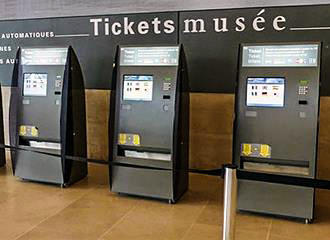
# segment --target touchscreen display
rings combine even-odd
[[[123,90],[123,100],[142,101],[152,101],[153,91],[153,76],[151,75],[124,75]]]
[[[47,96],[47,80],[48,74],[42,73],[24,73],[24,77],[23,82],[24,80],[23,92],[23,96]]]
[[[285,82],[285,78],[270,78],[258,77],[256,78],[247,78],[247,90],[246,105],[256,107],[284,107]]]

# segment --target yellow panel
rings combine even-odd
[[[119,144],[126,144],[126,140],[127,138],[126,134],[119,134]]]
[[[260,154],[261,156],[267,158],[265,157],[270,157],[270,148],[269,146],[265,144],[261,144],[260,150]]]
[[[252,152],[252,148],[251,144],[243,144],[242,154],[246,156],[249,156]]]
[[[36,127],[32,127],[31,130],[31,135],[34,137],[38,137],[38,129]]]
[[[140,136],[136,134],[134,134],[133,141],[134,145],[140,145]]]
[[[24,136],[26,135],[26,126],[20,126],[20,128],[19,135]]]

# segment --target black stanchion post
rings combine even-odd
[[[223,227],[223,240],[234,240],[235,238],[235,220],[236,216],[237,196],[237,173],[236,175],[237,167],[234,165],[225,165],[223,169],[224,173],[224,218]]]

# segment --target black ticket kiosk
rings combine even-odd
[[[117,59],[115,65],[114,87],[112,93],[110,117],[113,124],[110,128],[110,148],[112,153],[110,157],[110,178],[111,190],[115,192],[149,197],[167,200],[171,203],[177,201],[188,188],[189,134],[189,96],[183,50],[181,46],[158,46],[154,47],[144,46],[139,47],[121,46],[118,50]]]
[[[240,58],[235,111],[236,115],[234,130],[233,160],[242,170],[303,177],[310,178],[315,178],[316,169],[317,151],[319,103],[320,69],[320,55],[321,47],[320,43],[301,43],[249,44],[242,44],[240,50]],[[304,219],[307,223],[313,219],[314,201],[314,192],[313,188],[245,180],[239,180],[238,197],[238,209],[242,210]]]
[[[2,95],[1,83],[0,85],[0,144],[4,145],[5,144],[4,135],[4,131],[3,114]],[[6,159],[5,148],[0,148],[0,167],[1,167],[5,166],[6,162]]]
[[[87,163],[69,160],[66,156],[73,156],[86,157],[87,150],[86,143],[85,98],[83,76],[76,55],[71,47],[35,48],[21,48],[17,54],[18,58],[13,75],[13,83],[17,85],[17,92],[13,92],[10,113],[10,121],[12,133],[11,140],[12,144],[20,149],[12,153],[12,163],[14,175],[22,179],[50,183],[59,184],[63,187],[71,184],[87,176]]]

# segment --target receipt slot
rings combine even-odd
[[[118,50],[118,55],[114,71],[115,89],[112,93],[110,117],[112,123],[110,137],[110,148],[112,153],[110,157],[111,164],[110,169],[110,187],[112,191],[122,193],[168,200],[170,202],[176,202],[188,188],[189,134],[189,96],[183,50],[180,46],[139,47],[121,46]]]
[[[235,109],[236,115],[234,130],[233,160],[242,170],[310,178],[315,178],[317,153],[320,73],[320,55],[321,47],[320,43],[278,43],[274,44],[242,44],[240,51],[240,59]],[[246,180],[239,180],[238,195],[238,209],[242,210],[304,219],[308,221],[313,220],[314,200],[314,188],[293,186]]]
[[[66,156],[73,156],[86,157],[87,150],[86,145],[85,102],[84,84],[81,69],[72,47],[64,48],[21,48],[18,53],[13,75],[13,83],[17,85],[17,91],[13,93],[10,110],[10,121],[12,133],[11,138],[12,144],[20,149],[12,153],[12,163],[14,175],[22,179],[40,182],[59,184],[63,187],[71,184],[87,176],[87,163],[69,160]]]

